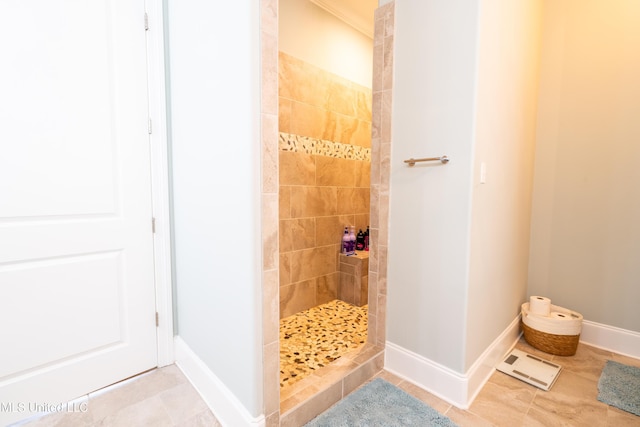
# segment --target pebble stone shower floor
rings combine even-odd
[[[295,314],[280,320],[280,386],[285,387],[297,382],[341,357],[345,354],[359,348],[367,342],[367,305],[360,307],[338,300],[329,302]]]

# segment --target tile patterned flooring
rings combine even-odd
[[[450,418],[461,427],[541,427],[560,426],[583,427],[640,427],[640,418],[597,401],[597,384],[601,370],[608,359],[640,367],[640,360],[616,354],[580,343],[575,357],[552,356],[534,349],[521,339],[515,347],[563,365],[563,370],[551,390],[546,392],[497,371],[491,377],[468,410],[460,410],[422,389],[384,370],[376,375],[398,386]],[[80,414],[56,414],[47,416],[26,424],[30,427],[167,426],[197,427],[202,426],[217,427],[221,425],[176,366],[171,365],[140,376],[106,392],[97,393],[89,398],[88,412]],[[342,364],[349,360],[348,354],[334,363]]]
[[[153,370],[89,395],[86,412],[58,413],[45,416],[19,425],[31,427],[221,427],[221,425],[197,392],[176,365],[169,366]]]
[[[537,350],[528,344],[521,338],[517,344],[516,348],[562,365],[563,369],[550,391],[544,391],[497,371],[489,379],[468,410],[460,410],[435,396],[385,371],[379,375],[420,399],[451,419],[461,427],[550,427],[554,426],[581,427],[640,427],[640,417],[607,405],[597,400],[597,384],[603,367],[608,359],[631,365],[640,367],[640,360],[616,354],[580,343],[576,355],[568,357],[554,356]]]
[[[328,303],[320,305],[285,318],[280,320],[280,387],[287,387],[307,377],[319,369],[323,368],[348,353],[358,349],[366,343],[367,337],[367,306],[360,307],[338,300],[334,300]]]

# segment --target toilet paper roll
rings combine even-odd
[[[530,303],[523,303],[521,307],[522,313],[522,320],[524,324],[538,331],[556,335],[579,335],[581,332],[583,317],[580,313],[575,312],[559,306],[552,305],[550,315],[546,316],[535,315],[529,311]]]
[[[550,312],[550,313],[549,317],[559,320],[572,320],[572,317],[569,315],[564,313],[553,311],[555,312]]]
[[[551,300],[548,298],[540,296],[531,296],[530,299],[529,310],[532,314],[536,315],[545,316],[549,316],[551,312]]]

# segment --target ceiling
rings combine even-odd
[[[373,39],[374,17],[374,12],[378,5],[378,0],[308,0],[347,23]]]

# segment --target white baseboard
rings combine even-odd
[[[385,355],[385,369],[394,374],[422,388],[461,409],[468,409],[474,399],[494,371],[494,367],[515,344],[520,336],[519,323],[521,316],[517,316],[505,330],[475,362],[466,374],[459,373],[390,342],[386,342]]]
[[[521,316],[519,313],[509,325],[480,356],[467,372],[466,376],[468,379],[468,408],[494,372],[497,364],[502,361],[504,356],[515,346],[521,335],[520,324]]]
[[[224,384],[189,347],[180,337],[175,336],[175,348],[176,364],[182,371],[204,400],[218,420],[224,426],[236,427],[236,426],[259,427],[265,427],[265,419],[263,415],[257,418],[253,417],[235,396]]]
[[[467,397],[466,386],[467,380],[465,376],[415,353],[387,341],[385,347],[385,364],[384,369],[426,390],[461,409],[467,409]]]
[[[385,355],[385,369],[394,374],[426,390],[457,407],[461,409],[467,409],[494,371],[497,364],[502,358],[515,344],[520,336],[520,316],[517,316],[505,330],[476,361],[466,374],[459,373],[390,342],[386,342]],[[581,334],[580,341],[586,344],[623,355],[640,359],[640,333],[584,320]]]
[[[613,352],[635,358],[640,358],[640,333],[589,321],[583,319],[582,330],[580,337],[580,341],[586,344]]]

